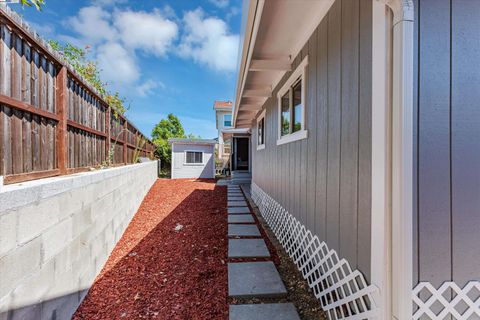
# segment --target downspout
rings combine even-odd
[[[412,200],[413,184],[413,65],[414,9],[413,0],[385,0],[385,2],[393,11],[393,58],[392,95],[392,240],[392,319],[405,320],[412,318],[413,256],[413,204]]]

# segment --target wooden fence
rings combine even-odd
[[[98,167],[110,160],[113,165],[118,165],[132,163],[136,154],[145,157],[153,157],[154,146],[138,129],[123,116],[116,116],[101,95],[75,72],[64,60],[60,54],[56,52],[34,32],[28,26],[23,20],[4,5],[0,5],[0,176],[5,176],[5,184],[89,170],[92,167]],[[109,159],[109,153],[111,146],[114,152]]]

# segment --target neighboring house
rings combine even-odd
[[[305,277],[331,319],[480,319],[480,269],[480,0],[370,0],[280,1],[246,0],[243,7],[242,42],[233,118],[234,130],[251,130],[252,195],[260,210]]]
[[[222,131],[225,129],[229,129],[232,128],[232,101],[215,101],[213,107],[215,111],[216,121],[216,128],[218,131],[218,158],[221,159],[226,155],[228,157],[231,152],[231,146],[229,141],[225,142]]]
[[[250,137],[250,133],[249,129],[234,129],[232,123],[232,102],[228,101],[215,101],[213,107],[216,113],[216,125],[218,132],[218,156],[217,161],[222,164],[220,170],[227,168],[231,171],[233,175],[242,178],[244,182],[246,177],[249,182],[250,176],[251,163]]]
[[[215,178],[215,173],[214,150],[217,142],[215,140],[199,139],[191,139],[173,138],[168,140],[172,147],[171,172],[171,179],[182,178]]]

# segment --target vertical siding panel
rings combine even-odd
[[[327,188],[327,242],[332,249],[339,251],[339,182],[340,160],[340,134],[341,126],[340,122],[341,116],[341,43],[341,17],[342,1],[336,1],[332,6],[329,13],[328,38],[328,106],[329,110],[328,119],[329,126],[328,139],[328,160],[327,179],[328,183]]]
[[[352,266],[356,266],[357,260],[357,254],[356,249],[358,216],[357,211],[358,195],[357,191],[358,183],[358,75],[358,52],[359,40],[358,36],[359,20],[359,1],[343,1],[342,10],[342,105],[341,128],[340,185],[340,248],[343,256],[349,261]]]
[[[361,0],[359,13],[360,21],[359,64],[359,83],[359,124],[358,139],[359,143],[358,172],[358,232],[357,234],[358,266],[363,272],[368,282],[370,279],[370,262],[371,240],[371,143],[372,139],[371,134],[371,114],[372,90],[371,81],[364,81],[372,78],[372,1],[368,0]]]
[[[304,224],[310,229],[307,219],[307,197],[306,199],[307,191],[307,160],[307,144],[308,138],[300,141],[300,173],[299,206],[299,214]],[[308,99],[308,68],[306,73],[307,83],[302,83],[302,86],[304,86],[306,95],[305,96],[306,101],[303,102],[304,106],[304,112],[307,112],[305,104]],[[302,49],[301,56],[301,61],[308,55],[309,47],[308,40]],[[305,121],[309,118],[306,116]],[[308,124],[304,123],[305,127]]]
[[[418,86],[419,50],[419,9],[420,11],[418,0],[414,0],[414,45],[414,57],[413,61],[414,65],[413,68],[414,72],[413,81],[413,114],[414,118],[413,135],[413,189],[412,187],[413,195],[412,200],[413,204],[413,208],[412,212],[413,216],[413,276],[412,280],[414,285],[418,283],[419,279],[418,268],[418,250],[419,246],[418,239],[418,123],[418,112],[419,108],[418,103]]]
[[[328,151],[329,109],[329,87],[328,83],[329,73],[328,48],[328,34],[329,20],[330,14],[321,23],[318,30],[317,63],[317,102],[316,133],[316,142],[317,146],[316,155],[316,174],[315,231],[322,241],[327,241],[327,186],[328,181],[327,177],[328,169]]]
[[[419,130],[419,210],[420,214],[419,221],[419,263],[420,281],[430,281],[435,287],[451,277],[451,239],[450,216],[450,147],[449,143],[450,111],[449,101],[450,81],[450,45],[448,40],[450,32],[450,7],[449,0],[421,0],[420,5],[420,55]]]
[[[462,287],[468,280],[480,279],[480,252],[479,248],[480,238],[480,121],[480,110],[479,106],[480,96],[480,69],[479,65],[480,57],[480,1],[454,0],[452,7],[452,102],[452,158],[453,244],[453,280]]]
[[[317,102],[317,65],[316,61],[317,53],[317,37],[318,27],[310,38],[308,46],[309,50],[308,55],[309,62],[307,74],[307,84],[306,91],[307,95],[306,108],[306,127],[308,131],[307,150],[307,160],[306,173],[307,177],[305,194],[306,200],[307,225],[310,230],[315,231],[315,223],[316,175],[316,132]]]

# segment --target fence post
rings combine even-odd
[[[110,106],[107,106],[106,110],[105,123],[105,132],[107,136],[106,138],[105,147],[105,151],[104,149],[105,156],[104,158],[107,165],[111,165],[111,163],[108,163],[109,159],[108,159],[110,148],[111,142],[110,123],[111,110]]]
[[[60,174],[63,175],[67,174],[67,161],[68,157],[67,138],[67,120],[68,116],[67,111],[67,68],[62,65],[60,69],[56,78],[56,111],[59,118],[57,125],[56,143],[57,149],[57,157],[58,169],[60,170]]]
[[[127,139],[128,123],[126,118],[124,118],[124,124],[123,141],[123,160],[124,164],[125,164],[129,163],[127,161]]]

